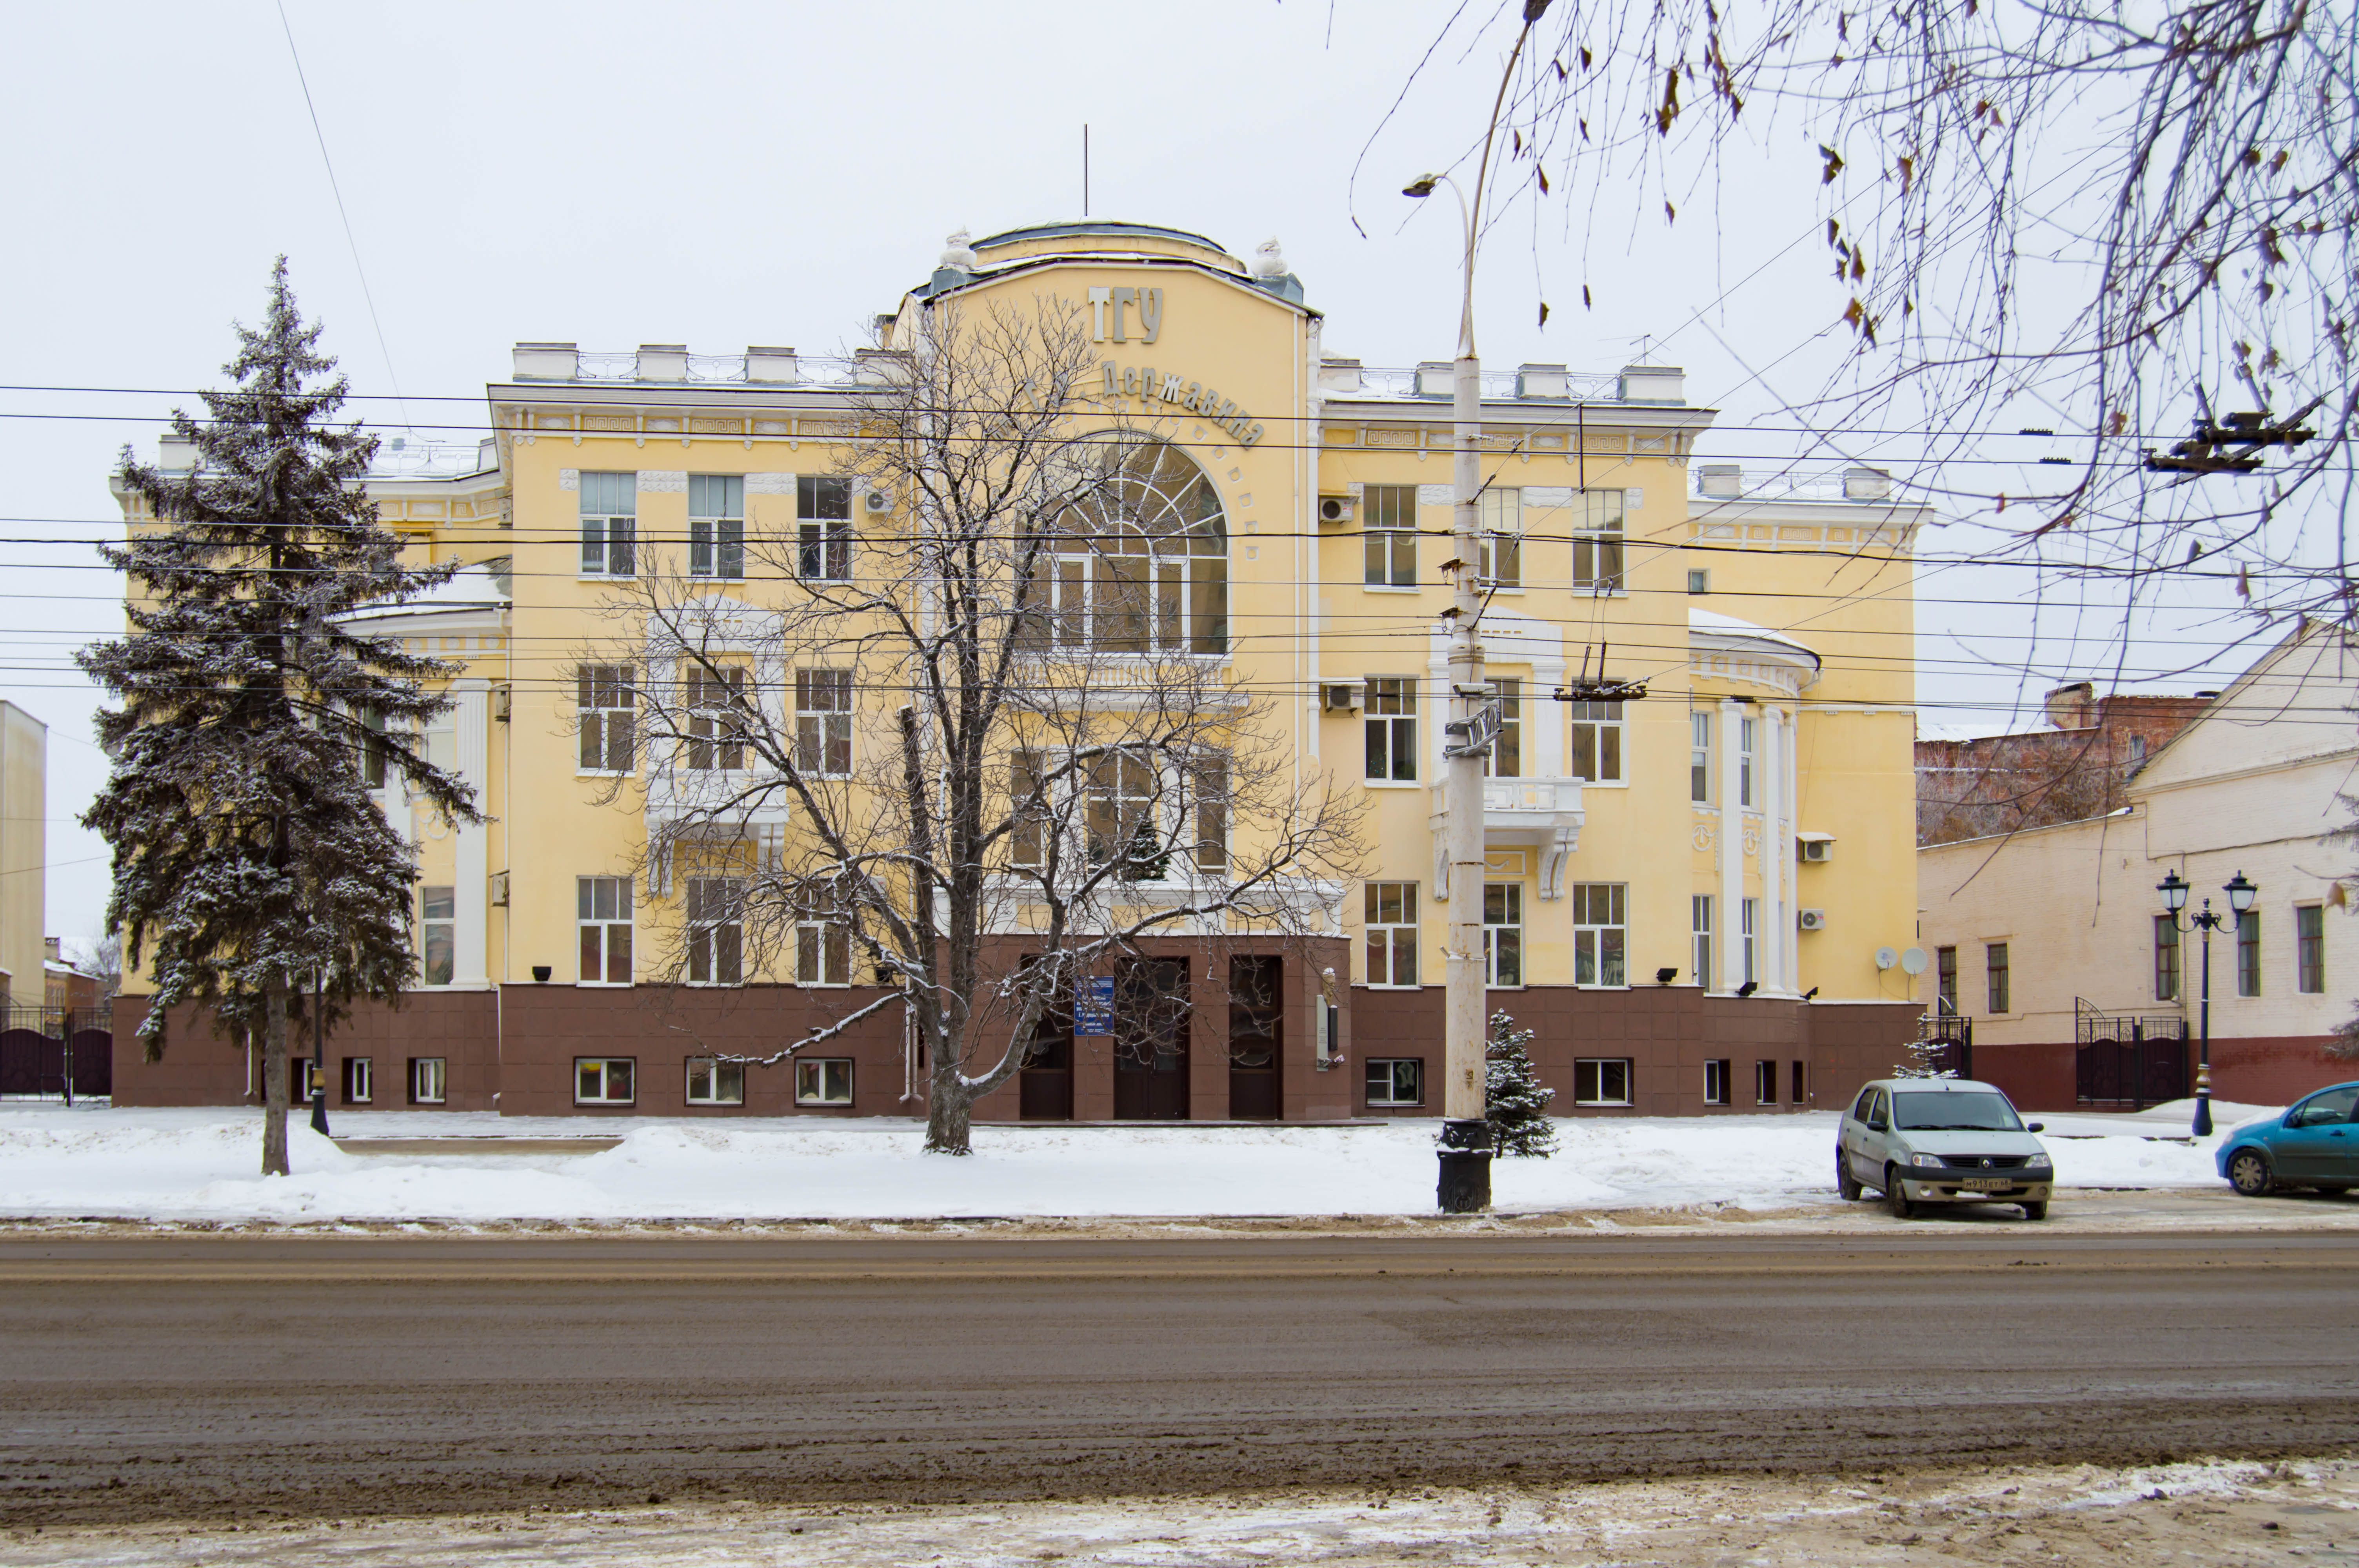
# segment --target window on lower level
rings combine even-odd
[[[1807,1063],[1796,1059],[1790,1063],[1790,1102],[1798,1105],[1807,1102],[1808,1079]]]
[[[1369,1058],[1364,1065],[1365,1100],[1372,1107],[1408,1107],[1423,1105],[1423,1062],[1421,1058]]]
[[[633,883],[625,877],[584,877],[577,879],[579,980],[592,984],[629,984],[632,979]]]
[[[635,1102],[635,1058],[574,1058],[575,1103],[582,1105],[631,1104]]]
[[[1704,1062],[1704,1101],[1707,1105],[1724,1106],[1732,1103],[1731,1085],[1733,1063],[1727,1059],[1716,1059]]]
[[[1607,1057],[1603,1059],[1577,1059],[1574,1065],[1574,1103],[1581,1106],[1626,1106],[1632,1104],[1633,1060]]]
[[[853,1062],[848,1058],[798,1059],[796,1065],[796,1103],[808,1106],[851,1106],[853,1102]]]
[[[455,891],[452,887],[429,885],[420,888],[421,908],[420,946],[422,984],[431,987],[451,985],[455,971]]]
[[[1525,983],[1522,961],[1523,935],[1523,886],[1519,883],[1485,883],[1484,890],[1484,946],[1487,985],[1494,987],[1518,987]]]
[[[2155,992],[2157,1000],[2171,1001],[2179,999],[2181,981],[2181,955],[2180,934],[2175,914],[2164,914],[2153,916]],[[1953,949],[1944,949],[1944,953],[1953,953]]]
[[[740,1105],[744,1103],[745,1064],[712,1057],[690,1057],[686,1063],[686,1102],[690,1105]]]
[[[1577,985],[1622,986],[1626,984],[1627,884],[1575,884],[1570,889],[1574,929],[1574,980]]]
[[[2320,904],[2296,906],[2297,934],[2298,991],[2309,994],[2321,994],[2324,989],[2323,912]]]
[[[447,1097],[447,1058],[441,1057],[409,1058],[407,1065],[408,1098],[410,1104],[429,1105],[445,1103]]]
[[[1775,1059],[1760,1059],[1756,1062],[1756,1101],[1757,1105],[1771,1106],[1778,1103],[1779,1080],[1778,1065]]]
[[[842,986],[850,984],[851,942],[849,925],[844,922],[814,915],[801,920],[797,926],[797,979],[805,986]]]
[[[2237,991],[2242,997],[2256,997],[2262,994],[2260,911],[2250,910],[2235,916]]]
[[[1418,884],[1414,882],[1369,882],[1364,885],[1364,934],[1366,959],[1366,983],[1371,986],[1418,986]]]
[[[1992,1015],[2004,1014],[2011,1011],[2011,968],[2008,945],[2005,943],[1986,944],[1986,992],[1987,1010]]]
[[[343,1057],[342,1064],[342,1097],[346,1105],[368,1104],[373,1101],[372,1058],[364,1057]]]
[[[742,915],[744,882],[740,878],[700,876],[687,879],[686,911],[689,949],[688,979],[691,985],[735,986],[743,983],[742,957]]]

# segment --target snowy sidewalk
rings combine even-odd
[[[825,1219],[1060,1217],[1420,1216],[1433,1213],[1435,1121],[1246,1127],[976,1127],[972,1159],[925,1157],[911,1121],[525,1119],[474,1113],[334,1111],[335,1132],[350,1138],[622,1138],[603,1152],[351,1153],[290,1119],[291,1177],[258,1178],[260,1112],[247,1109],[125,1109],[9,1101],[0,1105],[0,1218],[116,1218],[190,1221]],[[1836,1112],[1784,1115],[1560,1120],[1560,1150],[1552,1160],[1498,1160],[1494,1172],[1495,1207],[1506,1212],[1735,1206],[1756,1210],[1837,1205],[1832,1187]],[[2187,1142],[2185,1115],[2169,1108],[2141,1117],[2048,1117],[2046,1140],[2065,1188],[2218,1188],[2210,1141]],[[2220,1107],[2221,1132],[2260,1108]]]

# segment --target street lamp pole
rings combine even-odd
[[[315,972],[315,991],[311,1020],[313,1037],[310,1075],[312,1086],[310,1115],[310,1126],[314,1131],[323,1136],[329,1136],[326,1082],[324,1071],[323,1019],[324,969]]]
[[[1463,232],[1462,312],[1453,373],[1453,558],[1443,566],[1451,581],[1449,721],[1444,730],[1459,742],[1444,748],[1444,780],[1450,917],[1445,958],[1445,1022],[1442,1127],[1438,1157],[1437,1205],[1445,1213],[1477,1213],[1490,1206],[1492,1146],[1486,1117],[1486,968],[1484,947],[1484,853],[1483,759],[1487,751],[1477,719],[1490,706],[1478,627],[1482,608],[1479,535],[1481,383],[1474,333],[1473,285],[1478,247],[1481,202],[1499,114],[1522,48],[1551,0],[1525,0],[1521,27],[1506,65],[1478,165],[1473,202],[1447,175],[1426,175],[1405,188],[1404,195],[1421,200],[1446,183],[1460,205]]]
[[[2213,1131],[2209,1063],[2210,943],[2212,933],[2226,925],[2226,917],[2213,912],[2208,896],[2198,913],[2189,916],[2183,926],[2179,919],[2187,903],[2190,886],[2172,869],[2158,886],[2175,930],[2199,929],[2201,934],[2199,1065],[2197,1071],[2192,1133],[2196,1136],[2208,1136]],[[2233,914],[2239,919],[2252,908],[2257,893],[2257,884],[2248,881],[2240,870],[2224,888]]]

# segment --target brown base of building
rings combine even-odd
[[[2359,1060],[2330,1056],[2331,1036],[2214,1039],[2210,1047],[2212,1094],[2215,1101],[2281,1107],[2321,1087],[2359,1078]],[[2122,1102],[2083,1100],[2079,1093],[2079,1047],[2072,1042],[2008,1044],[1978,1042],[1973,1046],[1974,1076],[2002,1087],[2021,1109],[2050,1112],[2129,1110],[2135,1107]],[[2197,1051],[2191,1040],[2185,1045],[2186,1079],[2173,1098],[2191,1096]]]

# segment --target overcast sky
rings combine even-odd
[[[1455,158],[1482,124],[1504,45],[1445,52],[1370,154],[1353,199],[1353,166],[1449,6],[1373,0],[797,4],[285,4],[354,243],[349,243],[274,0],[30,7],[13,16],[11,90],[0,105],[16,242],[0,252],[0,296],[8,300],[0,427],[8,491],[0,693],[49,725],[49,931],[76,938],[97,930],[105,895],[103,844],[72,823],[104,777],[89,726],[96,697],[67,661],[74,645],[119,629],[119,589],[86,546],[116,524],[104,478],[123,440],[147,441],[170,398],[39,388],[187,389],[212,384],[231,350],[230,320],[257,316],[271,256],[288,253],[299,298],[363,394],[408,393],[413,427],[480,420],[482,406],[423,399],[480,394],[517,340],[560,339],[611,351],[661,341],[726,354],[753,342],[838,352],[933,266],[946,236],[1080,214],[1082,125],[1092,126],[1091,212],[1202,232],[1241,255],[1274,236],[1326,319],[1327,349],[1389,366],[1450,355],[1458,298],[1454,211],[1398,197],[1405,179]],[[1486,364],[1543,359],[1608,372],[1640,352],[1687,367],[1690,401],[1723,410],[1707,455],[1768,466],[1796,449],[1779,397],[1801,397],[1828,362],[1836,298],[1809,236],[1820,226],[1808,136],[1788,124],[1752,174],[1700,195],[1676,222],[1614,213],[1582,265],[1556,212],[1503,233],[1484,254],[1477,308]],[[1991,719],[2058,680],[2110,674],[2118,611],[2105,598],[2031,619],[2023,573],[1977,567],[1928,571],[1919,612],[1920,692],[1931,719]],[[2255,627],[2224,603],[2190,600],[2141,623],[2122,686],[2190,690],[2248,661]],[[1967,516],[1925,544],[1943,558],[1987,548],[1998,533]],[[1850,449],[1908,471],[1915,438],[1864,437]],[[358,404],[374,424],[401,426],[401,404]],[[2038,445],[2015,440],[1991,455],[2027,461]]]

